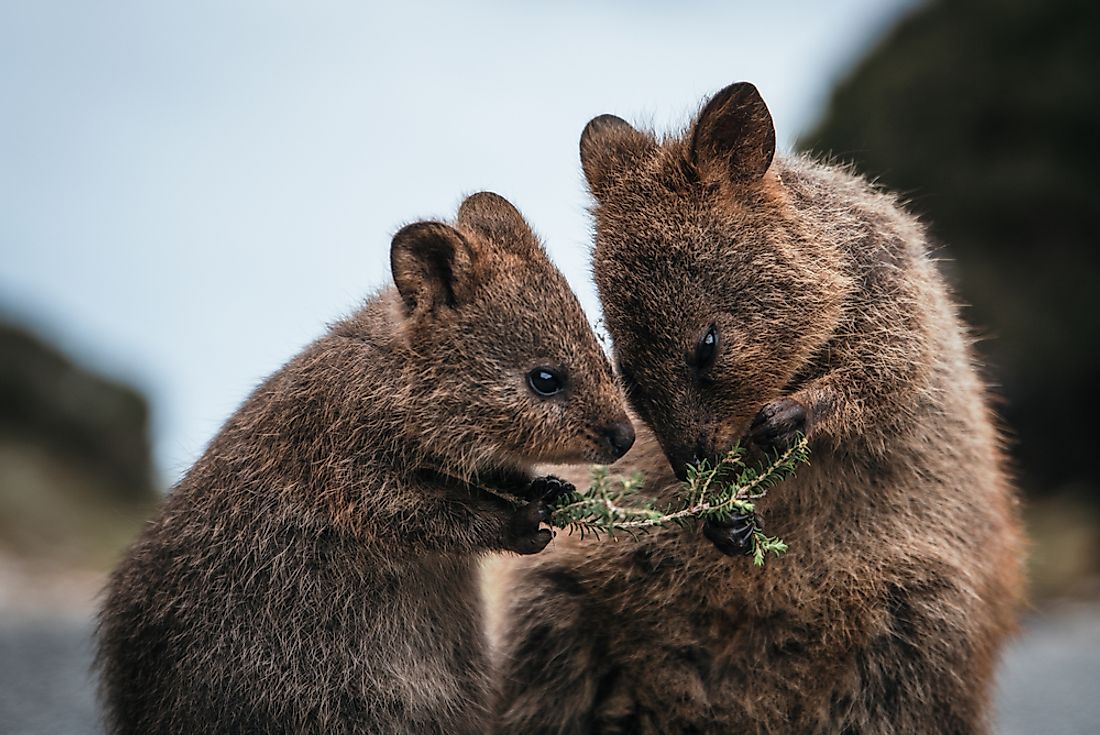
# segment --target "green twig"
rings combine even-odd
[[[743,449],[739,444],[712,466],[705,461],[689,469],[687,480],[681,484],[676,500],[667,508],[660,508],[640,494],[644,481],[639,472],[626,476],[610,474],[606,466],[594,467],[589,488],[563,494],[555,499],[549,525],[582,535],[613,536],[619,531],[634,536],[653,528],[671,524],[684,525],[695,519],[729,521],[734,515],[749,515],[755,512],[754,501],[763,498],[772,486],[784,479],[794,475],[799,465],[809,461],[808,441],[801,435],[792,446],[772,459],[768,465],[759,469],[746,466]],[[762,566],[768,552],[779,557],[789,549],[779,537],[765,535],[759,528],[754,528],[752,555],[755,566]],[[515,505],[530,502],[509,493],[469,482],[473,486]]]
[[[627,477],[611,476],[605,467],[594,469],[591,485],[585,490],[566,494],[558,499],[552,511],[551,525],[584,535],[613,535],[618,531],[633,535],[651,528],[671,524],[684,524],[695,519],[727,521],[735,515],[746,515],[755,512],[754,502],[764,497],[772,486],[795,473],[797,466],[808,461],[808,446],[804,437],[800,437],[793,446],[778,455],[764,468],[756,469],[745,465],[743,447],[736,446],[713,466],[704,463],[692,468],[677,494],[679,498],[668,508],[657,508],[652,501],[639,497],[642,481],[638,475]],[[780,538],[767,536],[757,528],[753,533],[752,555],[755,565],[762,566],[767,552],[778,556],[786,552],[788,547]]]

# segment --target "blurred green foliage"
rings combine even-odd
[[[800,142],[800,147],[855,163],[857,169],[903,195],[927,221],[966,308],[965,317],[976,326],[979,353],[988,364],[1024,487],[1035,495],[1079,490],[1100,501],[1100,482],[1091,458],[1094,418],[1100,415],[1100,400],[1093,388],[1100,371],[1100,258],[1097,221],[1100,206],[1100,3],[1075,0],[937,0],[916,8],[865,57],[835,91],[821,124]]]

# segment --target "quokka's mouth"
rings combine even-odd
[[[619,431],[610,439],[604,431],[590,430],[582,434],[574,441],[560,446],[538,458],[536,464],[549,465],[575,465],[584,464],[611,465],[623,457],[634,443],[633,426],[628,431],[624,430]]]

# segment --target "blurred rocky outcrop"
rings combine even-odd
[[[978,351],[988,359],[996,392],[1005,399],[998,409],[1007,420],[1011,447],[1025,487],[1034,498],[1065,494],[1100,505],[1100,477],[1092,463],[1093,417],[1100,413],[1100,392],[1093,390],[1100,368],[1100,230],[1096,223],[1100,205],[1100,144],[1100,4],[1086,0],[936,0],[921,4],[871,50],[835,90],[821,124],[799,143],[804,149],[836,155],[909,200],[911,208],[925,216],[935,236],[979,337]]]
[[[4,357],[0,364],[0,436],[11,435],[34,441],[56,453],[86,465],[89,470],[98,474],[125,500],[148,498],[152,491],[152,470],[148,431],[148,408],[144,397],[133,388],[87,371],[32,334],[11,325],[0,324],[0,352]]]
[[[66,567],[102,566],[108,564],[131,537],[156,498],[148,428],[149,412],[145,398],[135,389],[86,370],[40,338],[19,327],[0,323],[0,551],[9,556]]]

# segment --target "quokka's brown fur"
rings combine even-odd
[[[470,481],[526,493],[531,463],[613,461],[634,439],[612,371],[577,301],[516,209],[497,195],[482,193],[465,200],[454,226],[429,221],[407,226],[395,236],[390,254],[397,288],[384,289],[264,382],[232,417],[176,488],[112,576],[100,618],[98,663],[111,733],[482,733],[488,729],[490,679],[477,583],[478,555],[500,549],[530,554],[544,548],[551,532],[538,526],[547,511],[537,498],[518,510],[474,488]],[[549,398],[538,397],[526,382],[529,369],[547,365],[566,379],[564,391]]]
[[[661,140],[609,115],[592,120],[581,139],[582,162],[595,201],[595,277],[630,400],[657,438],[641,440],[623,464],[644,468],[657,494],[668,499],[673,479],[662,454],[680,475],[694,459],[718,456],[745,434],[757,446],[784,447],[801,430],[811,438],[812,461],[757,505],[769,529],[790,543],[790,552],[756,569],[745,556],[725,556],[722,526],[707,528],[708,544],[697,529],[670,528],[616,543],[573,540],[522,566],[503,634],[499,731],[509,733],[969,733],[988,731],[991,685],[999,649],[1013,629],[1021,592],[1021,539],[1013,490],[1005,475],[999,439],[966,332],[931,256],[924,229],[890,197],[845,170],[798,157],[773,158],[775,137],[769,112],[753,86],[741,82],[712,97],[685,134]],[[700,341],[713,323],[719,342],[712,366],[699,366]]]

